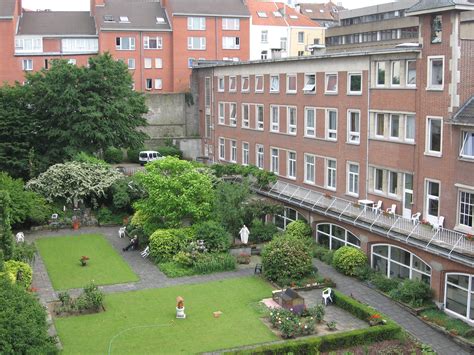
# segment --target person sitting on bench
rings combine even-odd
[[[128,246],[124,248],[123,247],[123,251],[128,251],[130,249],[135,250],[138,245],[138,238],[136,234],[131,240]]]

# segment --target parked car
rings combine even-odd
[[[162,159],[163,157],[159,152],[155,151],[141,151],[139,154],[139,162],[141,166],[142,166],[151,161]]]

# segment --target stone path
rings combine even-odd
[[[338,272],[331,267],[318,260],[312,261],[318,268],[321,274],[332,279],[337,284],[337,290],[352,296],[356,299],[373,307],[390,317],[414,336],[423,343],[428,344],[440,355],[466,355],[470,354],[447,337],[437,332],[413,315],[388,298],[373,290],[357,280],[343,275]]]

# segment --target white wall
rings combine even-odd
[[[251,25],[250,30],[250,60],[261,60],[261,52],[265,50],[268,52],[267,59],[271,59],[271,48],[280,48],[280,40],[283,36],[287,38],[287,48],[290,49],[290,36],[289,27],[283,26],[271,26]],[[261,31],[268,31],[268,43],[261,43]],[[283,51],[281,57],[285,57],[288,55],[285,53]]]

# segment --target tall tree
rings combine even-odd
[[[13,240],[13,236],[11,231],[10,218],[10,209],[11,201],[8,192],[0,190],[0,250],[2,248],[5,259],[8,260],[12,258],[14,245]]]

